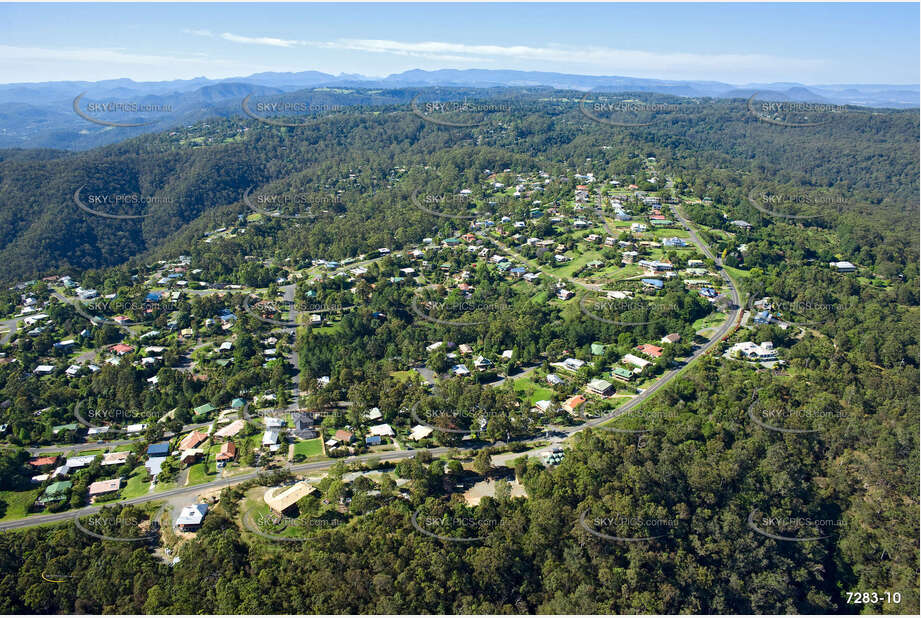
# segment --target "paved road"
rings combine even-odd
[[[115,447],[135,443],[137,439],[125,439],[121,440],[108,440],[101,444],[94,442],[89,442],[76,444],[47,446],[41,447],[26,447],[30,454],[37,455],[48,453],[65,452],[78,452],[80,451]],[[214,421],[206,421],[208,422],[184,425],[180,433],[183,433],[209,426]]]
[[[24,318],[26,316],[18,318],[13,318],[0,321],[0,333],[4,333],[0,337],[0,345],[6,345],[16,331],[20,323]]]
[[[563,431],[569,436],[586,429],[599,426],[638,407],[677,376],[683,368],[707,352],[732,328],[741,310],[741,298],[733,280],[724,269],[721,261],[714,257],[710,249],[697,235],[690,224],[673,205],[673,210],[677,218],[689,229],[692,240],[704,254],[713,259],[730,290],[735,307],[707,343],[697,348],[682,366],[669,370],[658,379],[655,384],[633,399],[606,415],[571,428],[567,428]],[[259,472],[254,472],[223,480],[218,480],[186,488],[178,488],[159,493],[105,504],[138,504],[178,496],[193,497],[199,493],[216,489],[256,478]],[[102,506],[89,506],[77,510],[0,523],[0,531],[66,520],[98,512]],[[345,462],[356,462],[380,459],[397,460],[412,457],[422,450],[427,450],[434,456],[448,452],[450,448],[440,447],[432,449],[404,450],[385,453],[376,453],[345,458]],[[293,473],[328,468],[332,462],[322,461],[291,466],[287,468]],[[538,437],[524,441],[529,443],[542,440]]]
[[[222,488],[256,478],[262,471],[256,471],[224,480],[219,480],[190,487],[183,487],[124,500],[108,502],[103,505],[91,506],[60,513],[36,516],[25,519],[6,522],[0,522],[0,531],[63,521],[96,513],[104,506],[118,504],[138,504],[182,496],[193,498],[200,493]],[[414,457],[419,451],[414,449],[381,453],[376,453],[350,457],[342,459],[348,463],[375,460],[399,460]],[[328,461],[292,465],[288,469],[293,473],[299,473],[327,468],[332,464]],[[448,452],[452,449],[446,447],[427,449],[434,457]]]
[[[708,257],[714,260],[718,271],[723,277],[726,284],[730,290],[735,309],[731,310],[725,321],[705,344],[697,348],[687,360],[679,367],[670,370],[665,373],[650,387],[641,394],[609,414],[592,420],[572,430],[566,430],[571,434],[588,427],[595,427],[603,424],[634,409],[671,381],[689,364],[704,354],[721,340],[732,328],[742,308],[740,294],[732,279],[723,267],[722,261],[714,256],[709,247],[701,240],[688,220],[683,217],[676,207],[672,206],[672,210],[677,218],[689,231],[690,237],[696,246]]]

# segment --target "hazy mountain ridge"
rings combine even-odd
[[[262,73],[216,80],[204,78],[155,82],[138,82],[128,79],[26,83],[0,85],[0,103],[5,103],[0,114],[0,148],[19,147],[40,147],[82,150],[116,142],[129,137],[182,125],[210,116],[225,116],[240,112],[240,101],[248,94],[263,95],[327,87],[371,89],[376,88],[392,89],[441,87],[458,88],[550,88],[575,91],[654,93],[683,97],[716,98],[747,98],[757,93],[769,93],[790,101],[895,108],[917,108],[921,91],[918,86],[850,84],[834,85],[806,85],[794,83],[745,84],[736,85],[715,81],[667,80],[612,76],[591,76],[547,72],[475,69],[426,71],[416,69],[378,79],[357,75],[333,75],[316,71],[289,73]],[[112,129],[93,125],[72,112],[74,97],[84,93],[84,102],[123,102],[168,107],[170,112],[130,118],[119,116],[118,122],[150,122],[142,127]],[[397,96],[392,102],[402,102],[402,96]],[[336,101],[341,106],[355,103]]]

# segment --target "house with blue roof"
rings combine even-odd
[[[663,289],[664,283],[658,279],[644,278],[640,280],[644,286],[658,290]]]
[[[147,450],[147,455],[150,457],[166,457],[169,453],[170,448],[168,442],[163,442],[150,445]]]

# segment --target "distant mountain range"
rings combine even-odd
[[[713,81],[662,80],[615,76],[592,76],[545,72],[477,69],[463,70],[446,69],[434,71],[412,70],[379,78],[345,74],[337,76],[315,71],[288,73],[271,72],[217,80],[202,78],[156,82],[136,82],[129,79],[4,84],[0,86],[0,148],[33,148],[38,147],[83,150],[153,131],[158,131],[210,117],[240,113],[240,102],[247,94],[266,95],[321,88],[360,89],[353,101],[335,101],[338,105],[404,103],[408,100],[406,92],[379,92],[374,89],[393,90],[428,88],[549,88],[571,91],[615,93],[648,93],[697,98],[748,98],[757,93],[788,101],[901,109],[918,107],[921,90],[918,85],[852,84],[806,85],[795,83],[753,83],[737,85]],[[119,102],[150,106],[155,109],[168,107],[168,113],[139,114],[134,120],[146,122],[144,126],[118,128],[93,124],[73,113],[74,97],[86,92],[85,102]],[[102,116],[125,122],[125,114]]]

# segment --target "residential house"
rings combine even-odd
[[[37,506],[43,507],[49,504],[62,501],[66,499],[72,486],[72,481],[58,481],[47,486],[43,494],[35,502]]]
[[[839,273],[856,272],[857,269],[855,265],[850,262],[846,261],[840,261],[836,262],[830,262],[829,265],[833,268]]]
[[[229,441],[222,444],[219,452],[215,457],[216,462],[220,464],[226,464],[226,463],[234,460],[236,455],[236,447],[232,441]]]
[[[605,380],[596,378],[590,381],[586,386],[586,390],[594,394],[606,397],[611,395],[614,391],[613,385]]]
[[[116,479],[97,481],[89,485],[88,490],[88,495],[91,502],[98,496],[116,492],[120,489],[122,480],[121,478],[116,478]]]
[[[652,364],[651,362],[631,354],[627,354],[620,360],[627,364],[633,365],[641,369]]]
[[[162,442],[149,445],[147,452],[148,457],[156,457],[167,456],[170,450],[170,446],[168,442]]]
[[[369,431],[372,436],[389,437],[393,437],[395,433],[391,426],[386,423],[376,425],[369,427]]]
[[[121,451],[104,454],[101,463],[102,466],[121,465],[127,462],[130,452],[128,451]]]
[[[611,373],[613,378],[624,382],[629,382],[633,376],[632,372],[626,369],[619,367],[615,367]]]
[[[576,372],[580,369],[585,365],[585,361],[573,358],[567,358],[562,363],[565,368],[570,371]]]
[[[239,419],[216,431],[213,435],[217,438],[231,438],[237,435],[245,426],[245,422],[243,419]]]
[[[681,340],[680,334],[676,333],[671,333],[661,338],[660,343],[667,344],[675,344]]]
[[[180,531],[187,532],[195,531],[199,529],[208,510],[207,504],[195,504],[183,507],[176,521],[176,526]]]
[[[186,436],[179,444],[179,450],[184,451],[198,447],[203,442],[208,439],[208,435],[197,430],[195,430]]]
[[[36,468],[40,468],[46,466],[56,465],[59,459],[59,456],[55,455],[53,456],[47,456],[34,458],[28,461],[29,465]]]
[[[581,395],[575,395],[562,404],[562,408],[571,414],[575,414],[581,407],[586,401],[585,397]]]
[[[300,481],[289,486],[276,487],[268,489],[265,493],[263,499],[273,512],[279,515],[290,514],[294,514],[293,509],[299,500],[315,492],[316,488],[305,481]]]
[[[418,441],[423,439],[427,437],[434,431],[432,427],[421,425],[415,425],[412,429],[409,435],[409,440],[414,441]]]
[[[566,380],[564,380],[557,375],[553,373],[549,373],[546,378],[547,382],[552,385],[564,384]]]
[[[279,431],[271,429],[268,429],[264,432],[261,444],[264,447],[269,447],[270,450],[277,450],[279,446]]]
[[[452,367],[451,371],[455,376],[459,376],[461,377],[470,375],[470,371],[465,365],[461,364],[457,364]]]
[[[200,459],[204,453],[202,449],[194,448],[181,451],[179,458],[180,463],[185,466],[192,465]]]
[[[349,444],[353,441],[353,435],[351,432],[344,430],[337,430],[333,436],[337,442]]]
[[[648,344],[637,345],[635,349],[648,356],[655,358],[660,358],[664,350],[664,349],[658,346]]]

